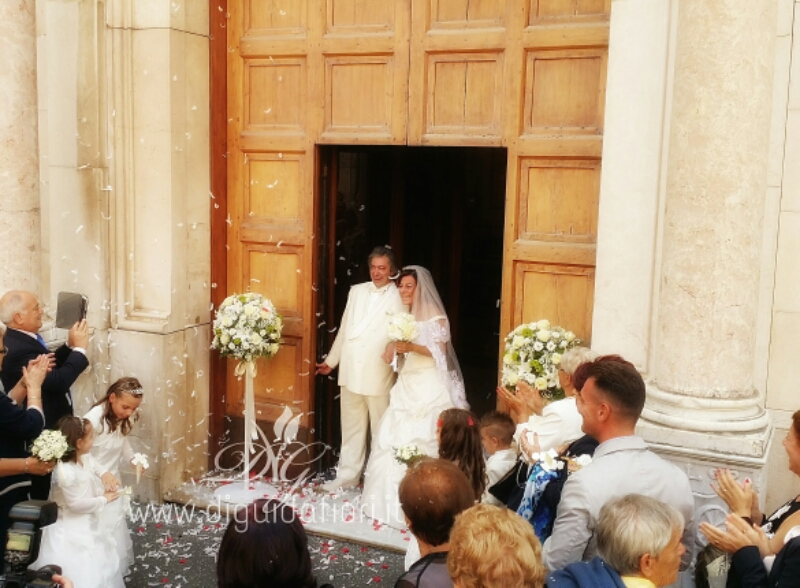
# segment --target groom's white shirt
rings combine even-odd
[[[388,325],[391,314],[408,311],[401,301],[397,287],[392,282],[381,288],[376,288],[371,281],[351,287],[348,300],[337,336],[325,362],[331,368],[339,367],[338,384],[354,393],[370,396],[388,395],[394,380],[394,374],[391,366],[385,363],[381,356],[388,342]]]

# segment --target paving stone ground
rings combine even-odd
[[[214,588],[216,584],[216,554],[227,524],[225,517],[198,510],[192,510],[176,505],[150,505],[149,516],[145,522],[130,523],[134,542],[135,563],[126,581],[127,588],[141,588],[159,586],[166,588]],[[368,586],[392,586],[403,570],[403,554],[352,543],[309,535],[310,551],[318,583],[330,582],[336,588],[346,588]],[[147,505],[133,505],[142,509],[147,513]]]

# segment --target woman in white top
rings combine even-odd
[[[583,436],[582,427],[582,418],[577,409],[575,396],[577,392],[572,380],[575,371],[580,365],[597,357],[597,353],[585,347],[575,347],[563,353],[558,372],[559,384],[565,393],[565,398],[550,403],[546,405],[539,391],[522,381],[517,386],[517,395],[512,394],[502,387],[497,390],[499,396],[508,404],[517,423],[515,438],[520,448],[520,456],[529,463],[533,463],[532,454],[554,448],[560,453],[571,443]],[[534,433],[538,439],[538,450],[535,446]]]

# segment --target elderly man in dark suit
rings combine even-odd
[[[23,367],[40,355],[49,352],[38,332],[42,325],[43,309],[36,295],[26,291],[11,291],[0,297],[0,319],[8,328],[4,338],[5,344],[8,349],[0,378],[5,389],[10,390],[21,380]],[[42,386],[42,401],[46,428],[54,428],[60,417],[73,414],[72,401],[70,387],[88,366],[86,351],[89,339],[87,326],[85,320],[74,325],[69,331],[67,343],[55,351],[55,367],[46,377]],[[30,496],[36,499],[46,499],[49,492],[50,476],[35,479]]]

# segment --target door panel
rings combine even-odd
[[[319,227],[318,192],[330,183],[319,178],[327,166],[315,160],[316,144],[373,144],[449,146],[501,146],[507,149],[506,195],[501,336],[517,323],[547,317],[589,340],[591,328],[610,8],[610,0],[244,0],[229,3],[227,84],[228,92],[228,176],[227,293],[255,290],[272,298],[286,318],[285,347],[274,360],[260,363],[256,389],[259,418],[270,421],[286,405],[306,414],[313,409],[313,374],[318,332],[316,285],[318,250],[333,256],[332,247],[315,243],[315,231],[330,239],[331,229]],[[243,387],[228,367],[226,406],[228,415],[241,416]],[[402,211],[403,195],[394,195],[387,206]]]

